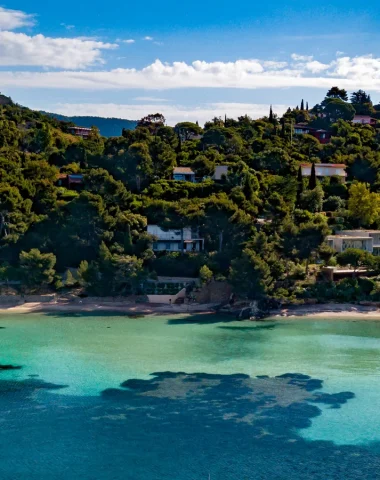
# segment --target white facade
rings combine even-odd
[[[199,238],[199,233],[189,227],[186,227],[182,229],[173,229],[165,230],[157,225],[148,225],[147,232],[156,238],[153,243],[153,251],[169,251],[178,252],[182,251],[189,252],[196,252],[203,251],[204,247],[204,239]]]
[[[345,230],[343,231],[337,232],[338,235],[347,235],[355,237],[368,237],[372,238],[373,249],[373,253],[379,256],[380,252],[380,231],[376,230]]]
[[[349,248],[353,248],[363,250],[373,254],[374,249],[373,242],[373,238],[368,236],[348,235],[331,235],[326,238],[326,243],[335,250],[339,253],[343,252]]]
[[[316,176],[319,177],[324,177],[337,176],[345,178],[347,175],[345,170],[346,166],[342,164],[315,164]],[[312,164],[303,164],[301,166],[302,176],[306,177],[311,175]]]

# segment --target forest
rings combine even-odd
[[[91,295],[144,295],[144,283],[160,275],[185,276],[229,283],[240,297],[251,299],[262,298],[299,303],[313,297],[321,301],[380,300],[380,257],[354,249],[338,254],[325,241],[327,235],[344,229],[380,228],[380,105],[375,105],[367,93],[361,90],[349,94],[334,86],[320,102],[312,108],[303,100],[280,118],[270,109],[267,117],[254,120],[247,115],[237,118],[213,118],[202,127],[196,122],[182,122],[173,127],[167,126],[163,115],[156,113],[141,119],[134,130],[124,129],[121,136],[104,138],[94,126],[86,139],[69,134],[71,124],[18,105],[6,96],[0,96],[0,279],[2,285],[12,281],[28,291],[60,291],[78,288]],[[147,233],[147,225],[159,225],[163,230],[193,228],[204,240],[204,252],[153,252],[154,238]],[[321,266],[348,265],[367,268],[370,273],[366,278],[353,277],[335,282],[327,281],[320,274]],[[347,178],[343,181],[337,177],[316,178],[315,167],[318,163],[346,165]],[[331,139],[324,144],[309,133],[297,134],[296,124],[328,132]],[[195,174],[196,182],[173,180],[173,168],[190,167]],[[355,115],[370,115],[374,124],[357,124],[352,122]],[[215,168],[222,165],[228,167],[228,174],[213,180]],[[314,164],[310,176],[302,176],[301,164]],[[68,175],[78,176],[82,181],[70,186],[64,182]]]

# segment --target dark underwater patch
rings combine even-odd
[[[196,480],[210,477],[219,480],[289,480],[340,480],[377,479],[380,466],[379,450],[352,446],[336,446],[331,442],[305,441],[296,429],[309,427],[314,417],[323,414],[318,405],[342,406],[354,396],[351,392],[328,394],[322,391],[323,381],[295,373],[272,377],[262,376],[254,379],[246,375],[223,375],[200,373],[158,372],[148,380],[131,379],[123,383],[121,387],[104,390],[100,397],[74,397],[49,393],[49,389],[61,389],[62,385],[53,385],[34,379],[11,382],[0,381],[0,411],[8,413],[1,416],[0,441],[0,479],[5,480],[20,478],[35,480],[44,478],[96,480],[142,480],[148,478],[157,479]],[[12,402],[7,401],[10,387]]]

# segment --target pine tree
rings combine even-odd
[[[304,100],[302,98],[301,102],[301,105],[300,110],[303,111],[304,109]]]
[[[316,174],[315,163],[313,163],[312,166],[311,171],[311,175],[309,180],[309,184],[308,186],[309,190],[313,190],[316,188],[317,184],[317,179]]]

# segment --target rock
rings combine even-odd
[[[3,370],[18,370],[22,368],[21,366],[7,365],[0,365],[0,371]]]

